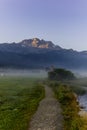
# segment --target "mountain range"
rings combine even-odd
[[[57,45],[56,45],[50,41],[41,40],[37,38],[32,38],[34,39],[26,39],[18,43],[12,42],[14,43],[1,43],[0,46],[0,67],[11,68],[36,68],[44,68],[52,66],[71,69],[87,69],[87,51],[85,51],[79,52],[72,49],[65,49]]]

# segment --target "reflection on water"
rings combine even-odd
[[[80,106],[83,107],[84,110],[87,111],[87,94],[86,94],[82,96],[78,96],[80,97],[78,98]]]

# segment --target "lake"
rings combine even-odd
[[[87,94],[81,96],[79,96],[78,99],[80,106],[82,106],[85,111],[87,111]]]

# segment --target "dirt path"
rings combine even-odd
[[[62,118],[60,105],[56,99],[54,98],[52,90],[48,87],[46,85],[45,90],[46,94],[45,98],[41,101],[37,111],[33,117],[30,123],[30,128],[27,130],[63,130],[62,125],[63,127],[62,122]]]

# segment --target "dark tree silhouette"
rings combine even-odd
[[[52,71],[48,72],[48,78],[51,80],[70,80],[75,79],[75,78],[74,74],[70,71],[65,69],[59,68],[58,70],[57,68]]]

